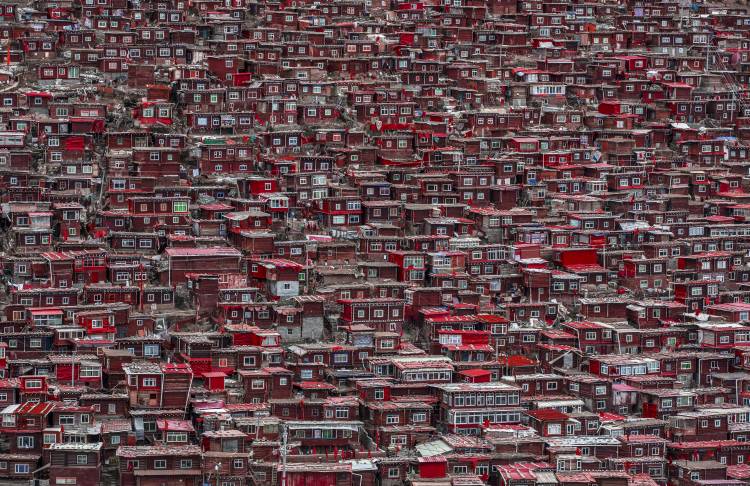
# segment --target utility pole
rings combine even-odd
[[[288,432],[286,424],[283,424],[282,427],[281,448],[280,452],[282,461],[282,477],[281,486],[287,486],[287,448]]]

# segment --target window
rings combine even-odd
[[[79,373],[80,377],[96,378],[101,375],[101,371],[100,367],[96,366],[82,366]]]
[[[186,443],[188,439],[187,432],[168,431],[166,437],[166,442],[170,443],[171,442]]]
[[[18,474],[27,474],[30,472],[30,468],[29,464],[15,464],[15,473]]]
[[[61,415],[59,418],[59,425],[74,425],[75,423],[75,419],[73,415]]]
[[[338,419],[348,419],[349,417],[349,410],[345,408],[337,408],[335,411],[335,417]]]
[[[17,439],[17,447],[20,449],[33,449],[34,447],[34,437],[32,436],[19,436]]]
[[[27,380],[25,383],[26,388],[31,389],[41,389],[42,387],[42,380]]]
[[[88,464],[88,456],[84,454],[78,454],[76,457],[76,464],[79,465],[84,465]]]
[[[167,463],[165,459],[158,459],[154,461],[154,469],[166,469]]]

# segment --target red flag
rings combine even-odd
[[[11,55],[10,44],[9,44],[7,49],[6,64],[9,66],[11,63]]]

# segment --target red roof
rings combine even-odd
[[[285,268],[300,269],[304,268],[304,265],[298,263],[290,260],[277,258],[273,259],[251,259],[252,263],[267,267],[272,266],[278,268]]]
[[[623,421],[627,418],[626,417],[621,415],[609,412],[600,412],[599,415],[600,419],[602,422],[611,421]]]
[[[295,385],[304,390],[316,390],[323,389],[330,390],[334,390],[337,388],[331,384],[326,382],[312,381],[304,381]]]
[[[705,448],[709,449],[733,446],[750,446],[750,444],[746,442],[742,442],[735,440],[711,440],[707,441],[678,442],[669,444],[669,447],[675,449],[701,449]]]
[[[29,308],[28,310],[31,315],[62,315],[63,311],[58,308]]]
[[[735,312],[750,311],[750,303],[736,302],[726,303],[707,306],[706,309],[709,311],[714,310],[718,311]]]
[[[226,378],[226,373],[218,371],[214,371],[216,372],[203,372],[202,374],[204,378]]]
[[[540,421],[553,421],[568,420],[570,416],[555,409],[539,409],[537,410],[533,410],[526,412],[527,415]]]
[[[667,87],[678,88],[689,88],[693,89],[695,87],[687,83],[679,82],[668,82],[662,81],[660,84]]]
[[[472,377],[481,377],[489,375],[491,375],[491,371],[486,370],[478,368],[476,369],[472,369],[464,370],[458,373],[461,375]]]
[[[188,432],[196,432],[191,422],[186,420],[163,419],[165,420],[156,420],[157,429],[161,431]]]
[[[536,361],[521,355],[514,355],[509,357],[502,357],[498,360],[502,363],[510,367],[516,367],[536,365]]]
[[[164,253],[170,257],[195,257],[218,256],[238,257],[242,256],[242,253],[233,247],[223,247],[201,248],[179,247],[165,249]]]
[[[422,464],[423,463],[442,463],[447,462],[447,458],[441,455],[435,455],[437,456],[421,457],[417,458],[418,462],[418,463]]]
[[[750,464],[737,464],[735,465],[731,465],[726,468],[726,473],[729,478],[743,480],[750,479]]]
[[[40,403],[26,402],[18,408],[15,412],[18,415],[46,415],[52,411],[55,407],[55,402],[44,402]]]
[[[603,329],[606,327],[598,323],[586,321],[579,321],[575,322],[571,322],[565,323],[565,326],[570,327],[574,329]]]

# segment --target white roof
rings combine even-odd
[[[420,456],[425,457],[429,457],[446,454],[454,450],[453,448],[441,440],[437,440],[418,444],[415,447]]]
[[[564,437],[551,437],[543,439],[551,447],[560,447],[591,446],[601,446],[618,445],[621,443],[616,438],[608,436],[568,436]]]
[[[562,407],[571,406],[581,406],[586,405],[584,401],[580,399],[572,399],[570,400],[557,400],[541,401],[537,401],[536,404],[537,408],[541,409]]]
[[[358,460],[346,461],[352,464],[352,471],[376,471],[377,467],[372,460],[366,459],[362,459]]]
[[[95,443],[57,443],[49,445],[49,449],[53,450],[70,451],[98,451],[101,449],[103,442],[97,442]]]

